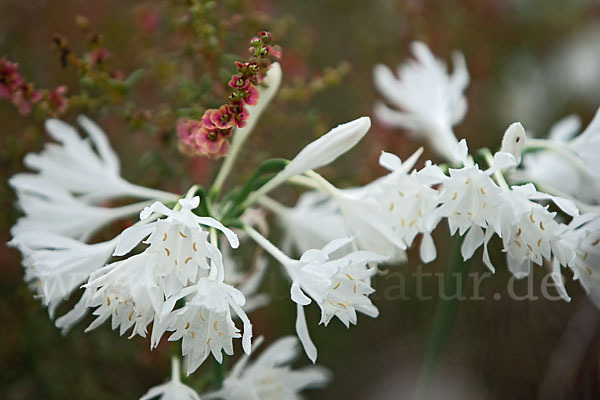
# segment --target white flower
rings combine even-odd
[[[209,261],[213,263],[219,275],[223,275],[222,257],[219,249],[208,241],[208,232],[203,229],[202,225],[218,229],[223,232],[232,247],[237,248],[240,242],[235,234],[215,219],[208,217],[199,217],[191,211],[199,206],[199,197],[195,197],[191,200],[183,199],[179,201],[180,210],[171,210],[161,203],[157,202],[143,210],[140,216],[142,222],[153,216],[163,215],[167,217],[157,221],[135,225],[127,229],[122,233],[115,252],[117,256],[123,255],[129,252],[145,238],[149,236],[145,243],[150,245],[144,252],[152,256],[152,262],[162,281],[161,286],[167,298],[176,293],[184,287],[194,283],[203,275],[208,275]]]
[[[284,206],[267,197],[261,198],[260,203],[277,215],[277,221],[284,232],[281,246],[284,252],[289,253],[294,250],[301,254],[309,249],[320,248],[332,240],[348,235],[345,221],[335,201],[325,193],[318,191],[307,191],[300,196],[294,207],[290,208]]]
[[[573,116],[565,118],[553,126],[547,140],[539,139],[527,139],[526,148],[538,149],[538,151],[526,154],[523,159],[523,168],[514,175],[513,180],[529,180],[543,185],[554,192],[558,192],[572,197],[587,203],[594,204],[600,203],[598,199],[600,195],[600,162],[597,155],[600,151],[600,108],[587,128],[580,134],[574,137],[580,127],[580,122],[578,118]]]
[[[35,174],[17,174],[11,180],[11,184],[15,189],[20,190],[22,184],[26,184],[28,189],[40,195],[45,195],[48,186],[54,186],[66,190],[86,203],[98,203],[107,199],[128,196],[151,199],[176,200],[178,196],[170,193],[134,185],[124,180],[120,175],[120,164],[117,156],[111,148],[105,135],[99,127],[90,120],[82,116],[77,119],[90,138],[82,139],[76,130],[69,125],[59,120],[51,119],[46,121],[46,129],[59,144],[53,143],[47,144],[44,150],[39,154],[30,153],[25,156],[24,162],[26,166],[39,172]],[[32,185],[22,181],[31,181]]]
[[[25,280],[41,299],[44,305],[48,307],[51,317],[55,315],[56,308],[61,302],[69,297],[73,291],[88,280],[90,274],[104,266],[112,253],[116,245],[116,238],[111,241],[94,244],[86,244],[64,236],[42,231],[27,231],[16,235],[8,244],[17,247],[23,255],[23,264],[25,268]]]
[[[574,279],[578,279],[591,300],[596,306],[600,308],[600,218],[595,215],[582,216],[585,221],[585,223],[577,227],[576,233],[579,240],[575,259],[571,267],[574,273]]]
[[[311,366],[300,369],[292,370],[289,365],[298,356],[298,341],[296,337],[289,336],[278,339],[267,348],[251,363],[246,355],[236,363],[224,381],[221,390],[202,396],[206,399],[243,400],[260,400],[267,399],[290,400],[300,400],[299,393],[305,389],[323,387],[330,379],[330,374],[328,370],[317,366]],[[262,341],[262,337],[255,342],[253,351]]]
[[[450,161],[456,161],[451,151],[457,142],[451,127],[463,119],[467,109],[467,103],[463,93],[469,81],[469,77],[463,55],[457,52],[453,54],[454,69],[452,76],[448,74],[445,64],[434,56],[426,45],[420,42],[413,42],[411,47],[416,60],[407,62],[398,68],[398,79],[390,69],[382,65],[377,65],[374,70],[374,81],[376,87],[390,104],[402,111],[397,111],[388,107],[382,103],[378,103],[375,107],[375,115],[386,124],[406,129],[426,139],[434,149],[438,153]]]
[[[233,348],[232,339],[241,337],[232,319],[231,310],[233,310],[242,321],[244,329],[242,340],[242,345],[245,352],[249,354],[251,348],[252,326],[242,307],[245,303],[244,295],[238,290],[218,280],[207,278],[200,278],[198,282],[193,286],[183,290],[179,295],[172,298],[167,310],[171,308],[180,297],[190,296],[183,307],[163,316],[166,329],[175,332],[169,337],[169,341],[174,341],[182,339],[182,353],[186,358],[187,371],[188,375],[197,369],[211,353],[220,364],[223,359],[222,351],[229,355],[233,355]]]
[[[386,216],[386,221],[391,224],[394,231],[407,246],[411,245],[416,235],[422,232],[423,238],[421,243],[420,254],[423,262],[430,262],[436,258],[436,250],[431,233],[435,229],[441,218],[436,212],[438,192],[429,185],[424,183],[415,170],[408,175],[405,164],[402,164],[399,158],[393,154],[382,152],[380,159],[380,164],[393,172],[378,186],[379,192],[375,196],[381,205]]]
[[[160,400],[200,400],[199,396],[191,387],[187,386],[181,382],[179,360],[175,356],[172,360],[172,376],[170,381],[164,384],[153,387],[138,400],[148,400],[160,396]]]
[[[92,292],[87,303],[87,307],[97,307],[93,313],[97,318],[87,327],[86,332],[99,326],[108,319],[112,317],[112,329],[120,328],[120,336],[133,327],[132,336],[137,334],[145,338],[148,324],[153,321],[156,314],[160,314],[164,300],[164,295],[157,281],[157,277],[149,254],[142,253],[108,265],[102,271],[103,275],[92,280],[84,286]]]
[[[30,192],[21,186],[17,191],[18,207],[26,214],[17,220],[16,224],[11,229],[11,234],[15,236],[22,233],[32,231],[44,231],[58,234],[81,240],[86,241],[101,228],[113,221],[133,215],[139,212],[149,203],[137,203],[115,208],[100,207],[83,203],[64,190],[56,187],[51,191],[46,191],[43,195]]]
[[[372,317],[378,317],[378,311],[368,297],[373,291],[370,280],[377,269],[368,267],[368,263],[381,263],[389,258],[372,252],[364,251],[353,251],[339,258],[333,258],[332,254],[351,244],[352,238],[342,238],[333,240],[321,249],[312,249],[305,252],[299,260],[291,259],[255,230],[247,226],[246,231],[253,239],[281,263],[292,280],[291,291],[291,298],[297,305],[297,313],[296,328],[298,336],[309,358],[315,363],[317,355],[317,350],[310,337],[306,323],[303,307],[309,304],[314,300],[321,309],[321,317],[320,324],[327,325],[334,316],[347,326],[357,323],[357,311]]]
[[[507,261],[509,269],[517,278],[522,278],[530,274],[532,262],[541,265],[544,259],[551,261],[553,254],[559,263],[565,266],[571,264],[574,258],[577,244],[562,239],[568,232],[568,227],[555,221],[556,212],[549,212],[547,208],[530,200],[534,199],[547,199],[552,200],[565,211],[574,216],[578,211],[573,205],[536,191],[532,183],[521,186],[514,186],[508,191],[503,191],[499,197],[501,202],[496,211],[492,224],[496,232],[502,237],[504,250],[507,254]]]

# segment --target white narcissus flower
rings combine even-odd
[[[436,152],[450,161],[456,161],[451,149],[458,143],[451,127],[462,120],[467,110],[467,103],[463,93],[470,80],[463,55],[457,51],[453,55],[454,69],[452,76],[448,74],[445,64],[433,55],[427,45],[421,42],[413,42],[411,48],[416,60],[409,61],[399,67],[397,72],[398,78],[387,66],[377,65],[374,69],[374,82],[376,87],[388,102],[398,110],[392,109],[381,103],[375,104],[375,116],[388,125],[406,129],[427,140]]]
[[[180,210],[171,210],[161,203],[157,202],[143,210],[140,216],[142,222],[153,216],[167,216],[157,221],[135,225],[122,232],[119,242],[115,251],[115,255],[120,256],[128,253],[145,238],[149,238],[144,242],[150,246],[144,251],[152,256],[152,262],[155,267],[157,275],[161,277],[161,287],[167,297],[179,292],[182,288],[194,283],[203,275],[208,275],[209,265],[209,259],[213,264],[219,275],[223,275],[222,257],[219,249],[208,241],[208,232],[202,226],[212,227],[223,232],[230,245],[236,249],[240,244],[236,234],[213,218],[196,216],[192,211],[199,206],[199,197],[195,196],[192,200],[185,199],[179,200]]]
[[[574,227],[579,240],[574,261],[571,266],[574,273],[574,279],[579,280],[591,300],[596,306],[600,308],[600,217],[593,215],[584,215],[580,218],[584,221],[580,226],[576,218],[573,222],[578,226]]]
[[[499,197],[501,201],[491,222],[493,228],[502,239],[507,256],[508,268],[517,278],[526,277],[531,271],[531,262],[542,265],[543,260],[552,261],[552,256],[556,257],[557,261],[564,266],[571,264],[575,256],[577,243],[562,239],[568,232],[568,227],[555,220],[556,212],[549,212],[547,208],[531,200],[551,200],[566,213],[575,217],[579,212],[572,202],[538,192],[532,184],[520,186],[514,186],[509,190],[502,191]]]
[[[204,395],[203,398],[207,400],[217,399],[232,400],[260,400],[267,399],[290,400],[300,400],[300,392],[306,389],[323,387],[330,379],[331,373],[327,370],[318,366],[310,366],[293,370],[290,365],[298,355],[298,339],[292,336],[286,336],[275,341],[260,354],[254,361],[249,361],[249,356],[244,356],[235,364],[223,383],[223,387],[218,391]],[[255,342],[253,352],[262,341],[262,337]]]
[[[222,351],[229,355],[233,354],[233,339],[242,337],[242,347],[248,355],[251,349],[252,325],[242,308],[245,303],[245,296],[238,290],[220,280],[208,278],[200,278],[195,285],[185,289],[178,295],[169,300],[166,310],[172,309],[176,301],[184,296],[188,296],[185,306],[167,314],[163,313],[161,324],[165,330],[174,331],[169,338],[169,341],[182,340],[182,353],[186,358],[187,374],[194,372],[212,352],[216,361],[221,363],[223,359]],[[231,309],[242,320],[244,332],[241,336],[232,319]],[[153,347],[157,344],[153,332]]]
[[[159,400],[201,400],[198,394],[190,387],[181,382],[180,371],[180,362],[175,356],[172,360],[172,373],[171,380],[167,383],[150,388],[147,393],[142,396],[139,400],[148,400],[159,397]]]
[[[421,259],[426,263],[432,261],[436,258],[436,250],[431,233],[435,229],[441,218],[436,212],[438,192],[429,185],[424,183],[415,170],[408,174],[405,166],[398,157],[392,154],[383,152],[380,158],[380,164],[392,172],[379,186],[378,192],[375,196],[383,208],[387,220],[392,226],[394,231],[407,246],[411,245],[416,235],[422,232],[423,236],[420,251]]]
[[[315,363],[317,356],[317,349],[310,338],[303,308],[314,300],[321,309],[321,318],[320,323],[327,325],[334,316],[347,326],[357,323],[357,311],[372,317],[378,317],[378,310],[372,303],[368,296],[374,292],[371,286],[371,277],[375,274],[376,269],[367,265],[371,263],[375,264],[387,261],[388,257],[367,251],[353,251],[339,258],[333,258],[332,254],[337,252],[352,243],[352,238],[342,238],[333,240],[321,249],[312,249],[305,252],[299,260],[291,259],[259,233],[253,229],[247,226],[246,231],[256,242],[266,250],[282,264],[292,281],[290,293],[292,299],[297,305],[296,331],[309,359]]]
[[[489,176],[476,165],[472,165],[457,169],[450,169],[450,177],[444,180],[442,189],[438,200],[440,207],[435,211],[441,216],[447,218],[451,234],[455,235],[457,231],[461,236],[468,232],[461,247],[461,252],[464,259],[469,259],[478,248],[489,241],[492,231],[488,229],[488,224],[497,211],[497,207],[500,202],[499,196],[501,189],[491,180]],[[486,246],[484,250],[484,262],[492,271],[494,270],[489,259]]]
[[[82,139],[76,130],[71,126],[59,120],[51,119],[46,121],[46,128],[52,137],[60,143],[47,143],[44,150],[39,154],[30,153],[25,156],[24,162],[26,166],[39,172],[35,174],[29,173],[18,174],[12,177],[10,183],[18,191],[23,186],[38,195],[45,195],[47,188],[53,186],[65,190],[84,202],[96,204],[107,199],[121,197],[134,197],[167,201],[176,200],[178,196],[170,193],[143,187],[129,183],[120,176],[120,161],[110,146],[104,132],[94,123],[81,115],[78,120],[87,133],[89,138]]]
[[[112,318],[112,329],[120,328],[119,334],[122,335],[133,327],[131,338],[135,335],[146,336],[147,326],[155,319],[155,315],[160,314],[164,300],[164,295],[159,285],[157,276],[150,254],[142,253],[130,257],[124,260],[115,262],[98,271],[101,276],[91,279],[85,286],[86,290],[90,290],[87,306],[91,308],[96,308],[92,313],[98,317],[86,328],[86,332],[99,326],[108,319]]]
[[[113,221],[137,214],[150,203],[146,202],[137,203],[115,208],[102,207],[86,204],[78,200],[69,193],[60,188],[55,187],[51,190],[46,191],[43,195],[30,192],[25,187],[18,187],[17,192],[17,206],[26,214],[17,220],[16,224],[10,229],[13,236],[30,231],[44,231],[58,234],[81,240],[86,241],[101,228]]]
[[[25,269],[25,280],[41,299],[44,305],[48,306],[50,317],[54,316],[57,306],[82,284],[87,281],[91,273],[103,267],[112,254],[117,242],[117,238],[110,241],[94,244],[86,244],[70,238],[49,232],[39,231],[27,231],[16,235],[8,244],[18,248],[23,256],[23,265]]]

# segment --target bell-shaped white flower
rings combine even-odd
[[[54,316],[57,306],[74,291],[87,281],[91,273],[99,269],[105,265],[112,253],[116,245],[116,238],[111,241],[94,244],[86,244],[70,238],[49,232],[39,231],[27,231],[16,235],[8,244],[18,248],[23,256],[23,264],[25,268],[25,280],[41,299],[44,305],[48,307],[50,316]]]
[[[366,251],[354,251],[335,259],[333,254],[341,250],[352,243],[352,238],[344,238],[336,239],[326,245],[321,249],[312,249],[305,252],[299,260],[291,259],[259,233],[250,227],[246,227],[246,232],[261,246],[281,263],[292,280],[291,291],[291,298],[297,305],[297,313],[296,328],[298,336],[309,358],[315,363],[317,356],[317,350],[309,335],[303,308],[314,300],[321,309],[321,323],[327,325],[334,316],[347,326],[357,323],[357,311],[372,317],[378,317],[378,311],[368,297],[373,291],[370,280],[376,270],[367,265],[371,263],[377,264],[386,261],[388,257]]]
[[[571,266],[574,274],[574,279],[579,280],[591,300],[596,306],[600,308],[600,218],[595,215],[582,216],[586,221],[575,230],[579,240],[574,261]]]
[[[147,393],[142,396],[139,400],[149,400],[155,398],[159,398],[159,400],[200,400],[199,395],[190,387],[181,382],[180,371],[180,362],[175,356],[172,360],[172,374],[171,379],[169,382],[150,388]]]
[[[431,233],[442,218],[436,213],[438,192],[423,181],[414,169],[409,175],[398,157],[392,154],[383,152],[380,158],[380,164],[392,172],[387,179],[378,186],[379,192],[375,196],[381,205],[386,215],[386,220],[391,222],[394,231],[407,246],[411,245],[416,235],[422,232],[423,238],[421,243],[420,254],[423,262],[429,262],[435,259],[437,253]]]
[[[149,237],[144,243],[150,245],[144,252],[152,256],[153,263],[156,267],[156,272],[161,278],[161,286],[167,298],[178,292],[184,287],[194,283],[202,276],[207,276],[210,268],[209,261],[219,269],[218,274],[223,274],[221,256],[219,249],[208,241],[208,232],[202,226],[215,228],[223,232],[232,247],[238,247],[239,241],[235,234],[215,219],[208,217],[199,217],[191,211],[199,206],[199,196],[189,200],[185,199],[179,200],[180,210],[172,210],[158,202],[144,209],[140,215],[141,221],[146,221],[152,216],[167,216],[154,222],[138,224],[127,229],[122,233],[115,252],[117,256],[126,254],[139,244],[144,238]]]
[[[126,196],[167,201],[176,200],[178,196],[170,193],[138,186],[128,182],[120,176],[120,161],[110,146],[104,132],[94,123],[81,115],[78,120],[80,124],[86,131],[88,138],[83,139],[73,127],[59,120],[51,119],[46,122],[46,128],[49,133],[58,143],[47,144],[44,150],[39,154],[30,153],[25,156],[24,162],[26,166],[38,172],[37,174],[28,173],[15,175],[11,180],[11,185],[18,190],[25,184],[29,190],[35,190],[38,195],[46,194],[46,186],[55,186],[69,192],[81,200],[88,203],[98,203],[107,199]]]
[[[132,337],[137,334],[145,338],[148,325],[153,321],[156,314],[160,314],[164,300],[164,295],[158,283],[158,278],[153,267],[151,256],[145,252],[128,258],[124,260],[115,262],[105,267],[104,274],[96,279],[92,279],[84,287],[93,291],[87,303],[87,307],[97,307],[92,314],[98,316],[89,326],[86,331],[94,329],[111,317],[112,323],[112,329],[120,328],[120,336],[133,327]]]
[[[166,309],[171,309],[179,298],[188,296],[185,306],[162,316],[165,322],[160,322],[170,331],[174,331],[169,338],[169,341],[182,340],[182,353],[186,358],[187,374],[189,375],[198,368],[211,353],[220,364],[223,359],[222,351],[229,355],[233,354],[233,339],[242,337],[242,345],[245,352],[249,354],[251,348],[252,326],[242,307],[245,303],[245,297],[240,291],[226,284],[222,280],[209,278],[200,278],[194,286],[186,288],[177,296],[170,299]],[[231,313],[232,309],[242,321],[244,332],[241,336],[233,321]],[[153,337],[153,346],[157,343]]]
[[[543,199],[556,200],[551,196],[547,196],[536,191],[532,184],[522,186],[514,186],[508,191],[503,191],[499,196],[501,202],[493,219],[494,230],[502,237],[504,250],[507,254],[507,261],[509,269],[517,278],[522,278],[530,274],[532,262],[541,265],[544,259],[551,262],[553,254],[560,264],[566,266],[574,260],[577,243],[569,245],[570,242],[562,240],[569,228],[555,220],[556,212],[551,212],[545,207],[530,200],[535,199]],[[554,202],[565,211],[576,214],[577,210],[573,208],[571,204],[559,200]]]
[[[449,161],[456,161],[451,149],[458,143],[451,127],[462,120],[467,110],[467,103],[463,93],[470,80],[463,55],[458,52],[453,53],[454,72],[449,76],[445,64],[440,60],[435,58],[425,43],[413,42],[411,46],[415,58],[400,66],[397,71],[398,77],[386,66],[377,65],[374,70],[374,82],[376,87],[388,102],[399,111],[380,103],[375,106],[375,116],[388,125],[406,129],[427,140],[434,150]]]
[[[331,373],[324,368],[317,366],[310,366],[299,369],[291,369],[290,365],[298,355],[298,339],[292,336],[287,336],[277,340],[264,350],[254,361],[249,361],[249,356],[243,356],[234,366],[224,381],[221,389],[215,392],[203,395],[203,399],[246,400],[279,399],[284,400],[298,400],[300,392],[306,389],[323,387],[330,379]],[[253,352],[262,341],[262,337],[255,342]]]

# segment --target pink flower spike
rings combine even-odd
[[[254,85],[249,85],[243,93],[243,98],[244,102],[248,105],[255,105],[258,103],[259,93],[257,89]]]

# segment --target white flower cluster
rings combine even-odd
[[[79,119],[90,139],[82,139],[72,127],[53,119],[47,123],[48,132],[61,143],[48,145],[42,153],[26,156],[26,165],[38,172],[13,176],[11,180],[24,216],[14,225],[12,244],[22,252],[26,279],[53,316],[60,302],[80,287],[84,291],[74,308],[56,320],[56,325],[66,331],[90,313],[95,317],[87,329],[91,330],[110,320],[113,329],[145,337],[152,323],[151,348],[156,347],[167,331],[169,341],[180,341],[189,375],[212,354],[217,362],[234,353],[233,339],[240,338],[246,355],[251,353],[252,324],[245,312],[267,303],[264,294],[257,294],[267,263],[260,257],[248,274],[238,269],[230,251],[240,245],[237,234],[230,229],[234,225],[281,264],[290,281],[290,299],[297,305],[296,334],[313,364],[318,352],[310,337],[304,307],[314,302],[321,310],[320,324],[327,326],[335,316],[347,327],[358,322],[357,312],[377,318],[379,311],[369,298],[378,264],[405,262],[407,249],[420,237],[420,258],[427,264],[438,257],[432,233],[445,220],[451,234],[463,237],[461,252],[465,261],[483,246],[483,262],[494,272],[487,245],[494,236],[500,238],[509,269],[518,279],[531,274],[532,264],[550,264],[554,281],[563,298],[568,301],[561,268],[570,268],[593,300],[600,307],[600,218],[595,201],[600,190],[600,112],[582,134],[570,141],[575,125],[565,122],[557,128],[551,140],[529,139],[520,123],[514,123],[506,130],[499,152],[483,152],[478,164],[470,154],[465,140],[457,140],[451,127],[463,118],[467,107],[463,92],[469,80],[463,56],[456,54],[452,76],[423,43],[412,45],[417,59],[399,68],[398,79],[384,66],[375,67],[376,86],[399,111],[378,104],[376,114],[388,123],[416,132],[427,138],[450,165],[437,165],[428,160],[421,169],[415,169],[422,148],[403,162],[397,156],[383,151],[378,162],[390,172],[363,187],[339,189],[313,170],[329,164],[356,145],[371,127],[367,116],[338,126],[308,145],[268,181],[239,191],[247,197],[226,196],[220,204],[218,194],[249,131],[234,139],[230,153],[202,209],[194,186],[185,197],[136,186],[119,177],[119,162],[102,131],[88,119]],[[245,356],[232,370],[221,389],[204,397],[253,400],[263,398],[296,399],[299,390],[324,383],[328,375],[317,367],[292,372],[286,365],[295,355],[296,338],[285,338],[273,344],[251,366]],[[142,399],[155,397],[199,399],[198,394],[180,382],[177,359],[171,382],[150,390]],[[252,206],[260,206],[274,213],[284,232],[281,249],[262,235],[267,231]],[[267,194],[285,182],[309,187],[294,207],[283,206]],[[95,234],[110,222],[140,212],[140,220],[107,242],[91,242]],[[270,85],[262,102],[271,100],[282,76],[277,65],[266,75]],[[119,207],[103,207],[109,199],[139,197],[145,201]],[[256,119],[266,106],[261,102],[251,111]],[[240,318],[242,331],[233,319]]]

